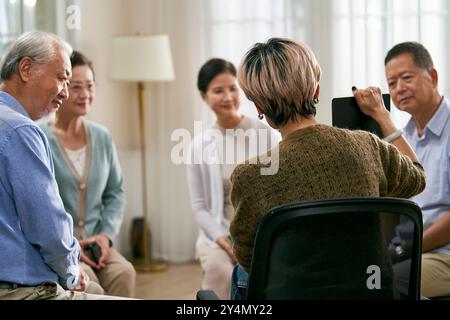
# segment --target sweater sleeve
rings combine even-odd
[[[235,256],[239,264],[249,273],[250,270],[253,248],[257,229],[260,218],[258,203],[257,205],[251,198],[251,192],[247,192],[251,187],[251,182],[252,180],[248,174],[248,170],[250,167],[244,164],[236,167],[232,174],[231,179],[232,184],[231,199],[235,211],[235,215],[230,225],[230,232],[233,243],[233,248]]]
[[[373,141],[379,153],[387,183],[387,190],[386,194],[381,196],[387,196],[405,198],[409,198],[418,194],[424,190],[426,184],[424,171],[408,157],[400,153],[400,152],[394,145],[383,141],[374,136],[372,136]]]

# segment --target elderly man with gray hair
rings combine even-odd
[[[79,292],[85,290],[89,279],[79,266],[80,247],[73,235],[73,225],[72,218],[65,210],[58,191],[49,144],[44,134],[34,122],[51,111],[57,110],[68,96],[67,85],[71,76],[70,55],[72,51],[70,45],[55,35],[37,31],[23,34],[14,42],[2,61],[1,68],[0,101],[0,299],[99,299],[103,297]]]

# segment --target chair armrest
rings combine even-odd
[[[197,292],[196,299],[199,300],[220,300],[220,299],[214,291],[210,290],[201,290]]]

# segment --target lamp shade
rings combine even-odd
[[[113,37],[110,50],[111,54],[109,68],[110,77],[115,80],[130,81],[170,81],[175,78],[168,35],[156,35],[154,36],[123,36]]]

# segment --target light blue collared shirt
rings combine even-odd
[[[417,202],[422,209],[424,230],[441,218],[450,212],[450,105],[447,99],[443,98],[438,110],[427,124],[423,135],[419,137],[416,125],[413,119],[410,119],[405,128],[405,136],[414,150],[421,164],[424,168],[426,176],[426,187],[424,191],[410,200]],[[450,254],[450,243],[445,246],[431,251]]]
[[[51,153],[47,139],[40,129],[30,118],[26,111],[15,98],[8,94],[0,91],[0,281],[10,282],[25,285],[37,285],[48,281],[58,282],[64,287],[68,284],[72,285],[79,283],[79,244],[73,236],[73,225],[71,216],[66,212],[58,192],[58,187],[55,179]]]

